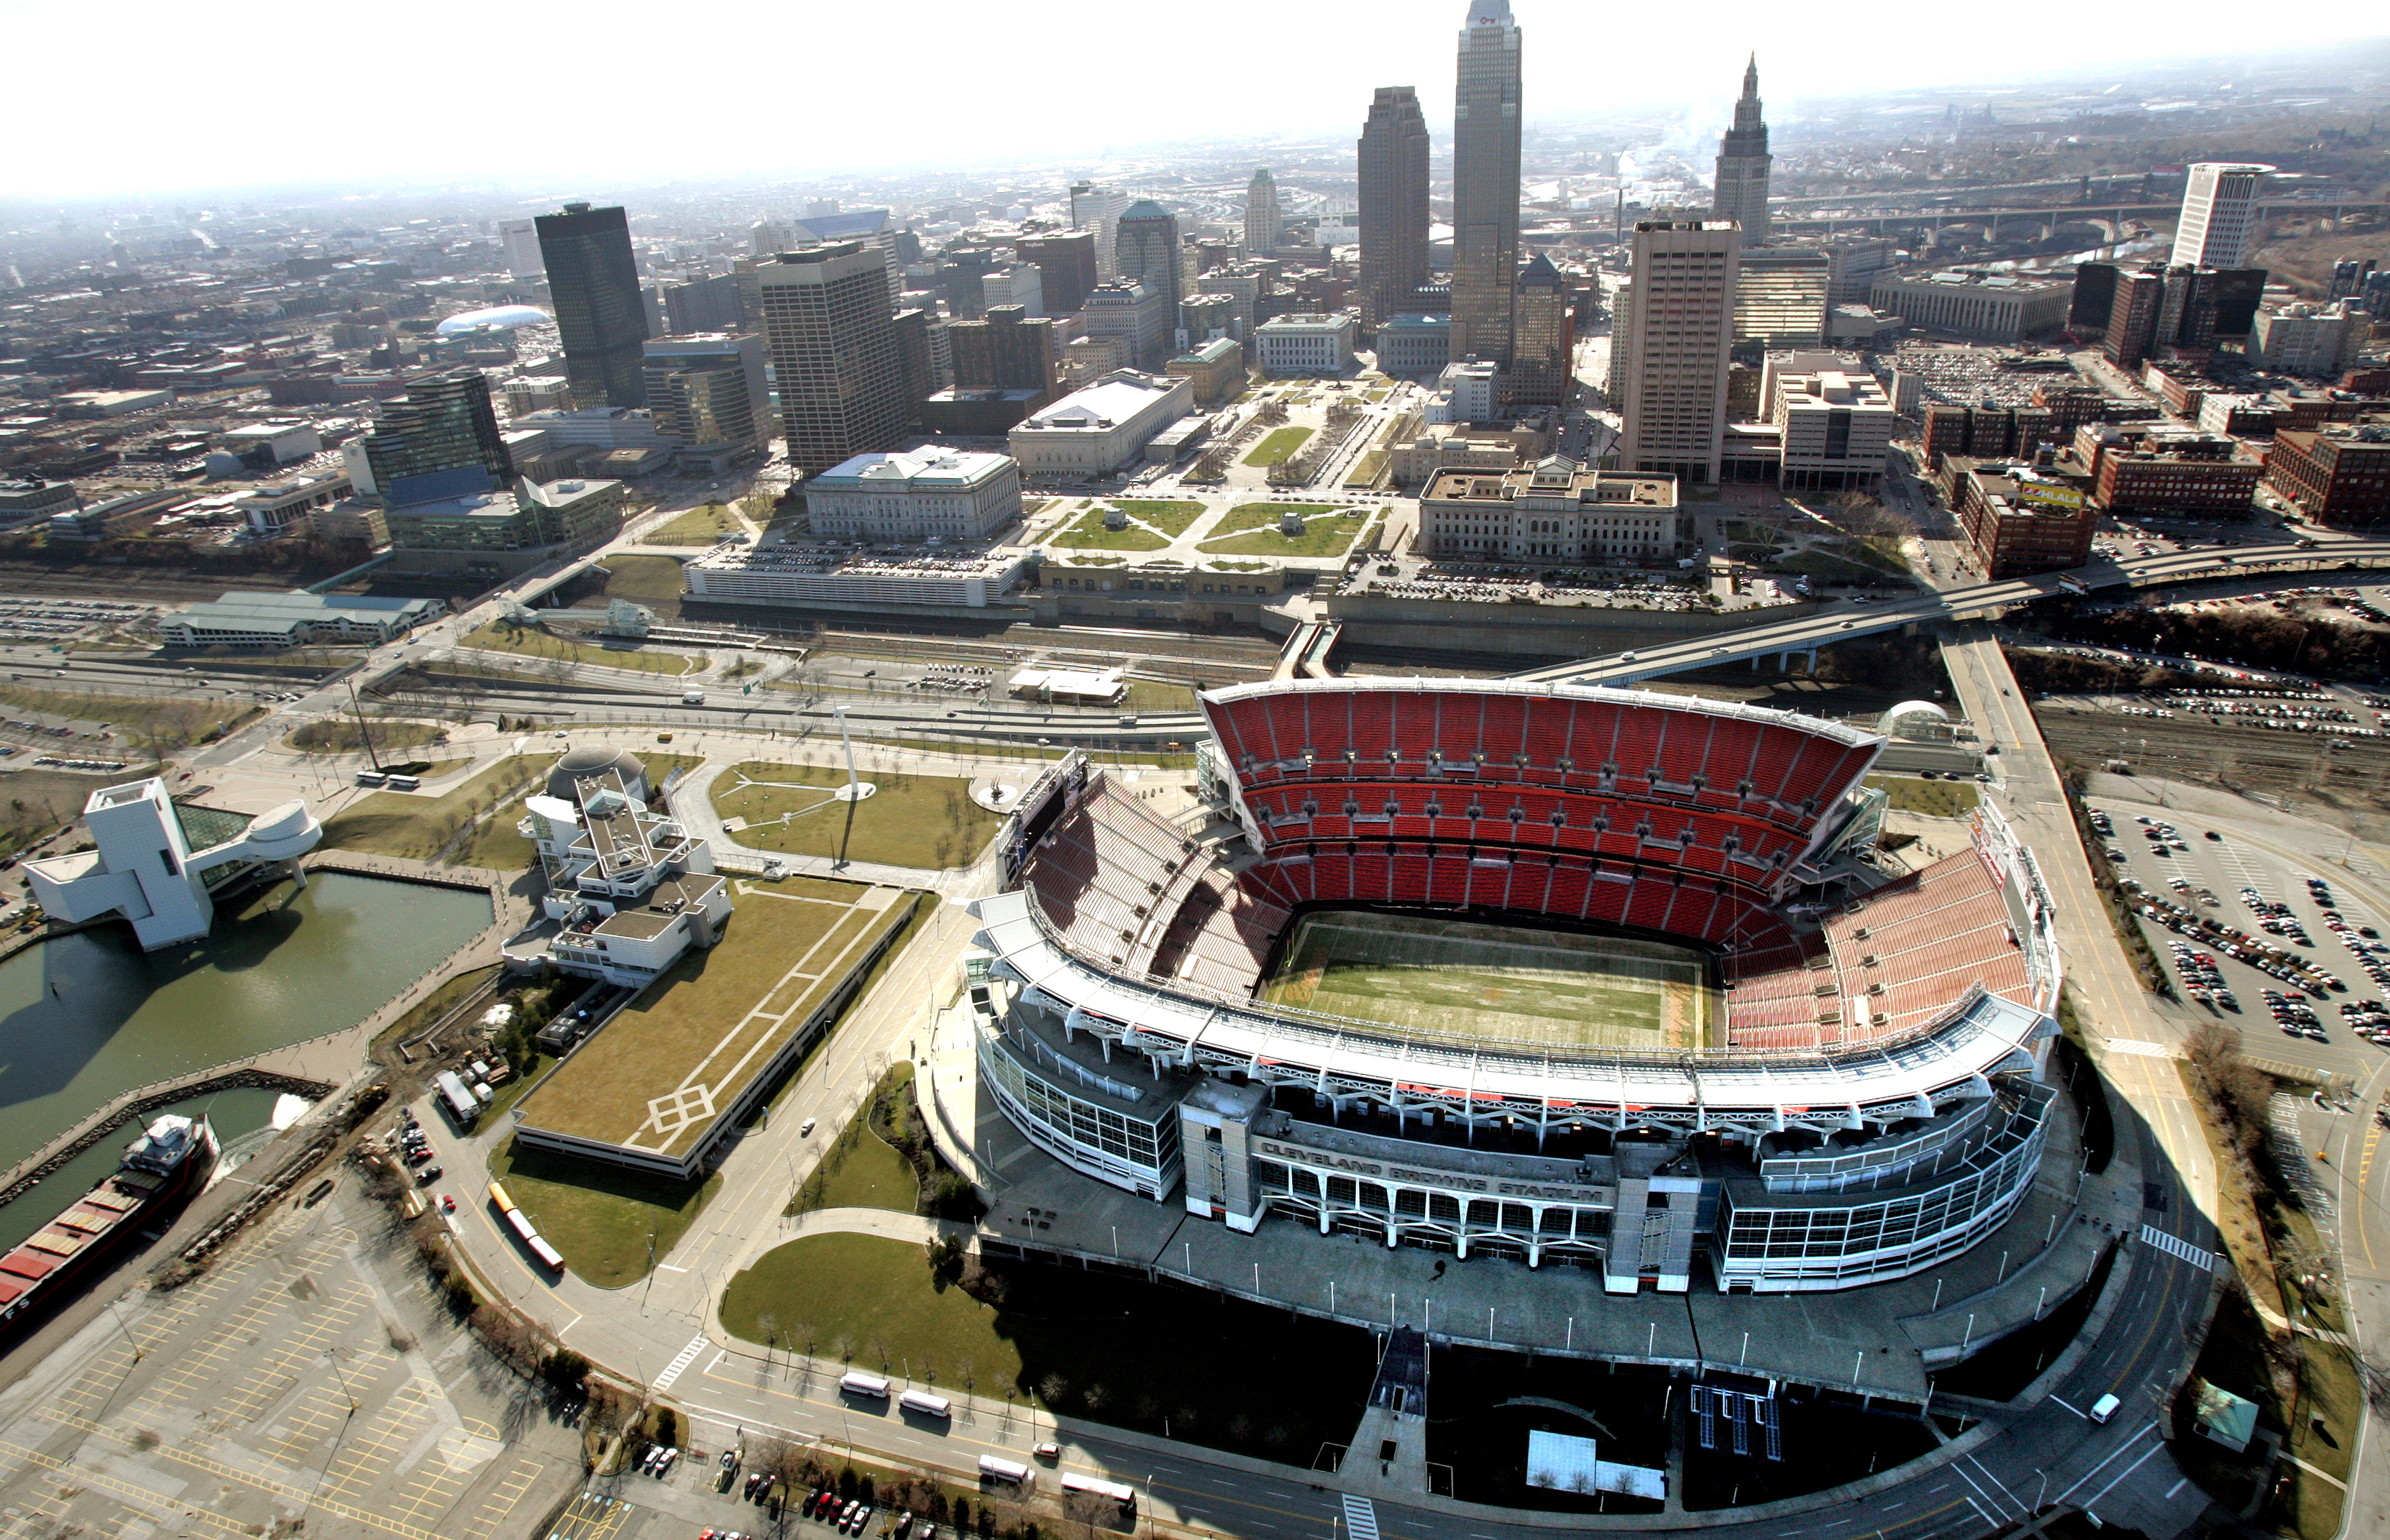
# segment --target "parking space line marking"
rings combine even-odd
[[[468,1540],[493,1540],[516,1508],[535,1483],[542,1469],[541,1462],[529,1457],[519,1457],[513,1467],[492,1492],[468,1531]]]

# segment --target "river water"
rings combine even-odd
[[[109,926],[45,942],[0,963],[0,1169],[14,1164],[122,1090],[353,1026],[486,927],[493,918],[486,893],[318,871],[303,893],[286,881],[221,909],[206,941],[145,955],[127,926]],[[0,1213],[0,1245],[11,1244],[63,1209],[114,1165],[131,1129],[111,1136]],[[225,1140],[265,1125],[274,1095],[242,1090],[216,1097],[215,1125]]]

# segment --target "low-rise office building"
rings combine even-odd
[[[2101,455],[2093,498],[2100,508],[2112,514],[2163,514],[2236,519],[2247,516],[2265,468],[2259,460],[2228,454],[2220,456],[2195,449],[2153,448],[2141,451],[2110,449]]]
[[[816,604],[843,607],[914,605],[983,609],[1017,585],[1036,563],[1034,550],[1002,546],[982,551],[928,550],[860,554],[849,548],[775,545],[765,546],[721,545],[683,566],[686,591],[690,597],[731,603]]]
[[[1138,459],[1150,438],[1192,409],[1194,398],[1192,380],[1118,369],[1024,420],[1009,433],[1009,446],[1024,475],[1041,478],[1087,478],[1106,475]]]
[[[1780,435],[1780,484],[1789,489],[1872,488],[1881,482],[1897,422],[1897,414],[1878,382],[1871,376],[1838,367],[1809,368],[1798,353],[1780,370],[1777,359],[1769,359],[1763,388],[1769,400],[1769,420]]]
[[[160,639],[168,647],[282,648],[307,645],[383,645],[445,611],[444,604],[437,598],[399,598],[359,596],[233,591],[208,602],[188,604],[159,620]]]
[[[2265,481],[2280,495],[2294,503],[2308,520],[2331,527],[2369,527],[2390,521],[2390,417],[2382,417],[2314,430],[2279,430],[2265,467]]]
[[[1603,472],[1555,455],[1529,468],[1495,472],[1466,468],[1442,469],[1430,477],[1420,496],[1420,549],[1437,559],[1589,565],[1637,563],[1675,558],[1681,536],[1676,478],[1667,474]]]
[[[1998,274],[1947,271],[1924,274],[1878,276],[1870,289],[1868,302],[1873,309],[1900,315],[1909,326],[1980,340],[2014,342],[2064,325],[2072,293],[2069,283]]]
[[[2088,560],[2099,512],[2079,491],[2015,465],[2001,471],[1988,467],[1963,470],[1955,479],[1952,500],[1981,574],[1997,579],[2077,568]]]
[[[1450,315],[1411,313],[1389,316],[1377,327],[1375,337],[1378,369],[1388,376],[1407,379],[1425,379],[1438,375],[1449,362]]]
[[[1020,518],[1022,507],[1019,466],[1009,456],[925,446],[905,451],[859,455],[804,483],[808,520],[815,536],[887,542],[981,539]]]
[[[348,496],[352,489],[345,471],[329,471],[288,481],[260,486],[238,498],[234,506],[253,535],[267,536],[278,534]]]
[[[2344,300],[2325,305],[2294,303],[2276,310],[2261,310],[2255,318],[2250,351],[2254,360],[2274,369],[2313,376],[2336,376],[2357,359],[2359,346],[2371,336],[2374,317]]]
[[[509,554],[519,557],[602,537],[619,528],[625,496],[620,481],[571,479],[539,484],[525,479],[512,491],[495,491],[392,507],[385,514],[392,545],[405,551]]]
[[[1358,320],[1352,314],[1297,314],[1277,316],[1257,326],[1254,332],[1261,369],[1272,377],[1329,375],[1337,377],[1351,371],[1356,364],[1354,350]]]
[[[1191,381],[1195,405],[1207,409],[1234,398],[1245,386],[1247,376],[1243,347],[1230,337],[1217,336],[1168,361],[1166,374]]]

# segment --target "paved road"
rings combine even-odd
[[[2027,602],[2063,591],[2058,573],[1953,586],[1905,599],[1878,602],[1849,601],[1799,618],[1675,644],[1524,671],[1514,677],[1530,680],[1622,684],[1775,652],[1800,651],[1924,622],[1944,621]],[[2251,571],[2253,586],[2280,586],[2286,572],[2338,567],[2344,561],[2390,561],[2390,541],[2332,541],[2310,551],[2289,544],[2237,547],[2229,552],[2186,551],[2132,559],[2127,567],[2102,562],[2077,571],[2079,581],[2094,589]]]

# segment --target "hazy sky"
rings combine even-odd
[[[0,0],[18,150],[0,170],[0,197],[70,198],[335,181],[364,190],[461,177],[535,184],[871,170],[955,157],[1095,162],[1104,148],[1269,134],[1355,133],[1374,85],[1414,83],[1438,132],[1448,128],[1455,41],[1467,0],[1204,0],[1201,5],[996,3],[958,0],[715,0],[675,6],[529,4],[520,0],[423,0],[399,6],[270,0],[88,8],[54,0]],[[1765,94],[1789,113],[1803,95],[1848,96],[1876,83],[1976,83],[2031,71],[2018,46],[2070,26],[2058,12],[2003,15],[1926,0],[1857,11],[1758,4],[1513,0],[1527,39],[1526,121],[1582,120],[1614,103],[1715,101],[1722,121],[1748,49],[1759,50]],[[2144,59],[2214,51],[2253,18],[2242,0],[2168,0],[2162,25],[2139,26],[2099,13]],[[2329,23],[2337,36],[2390,34],[2390,7],[2340,8]]]

